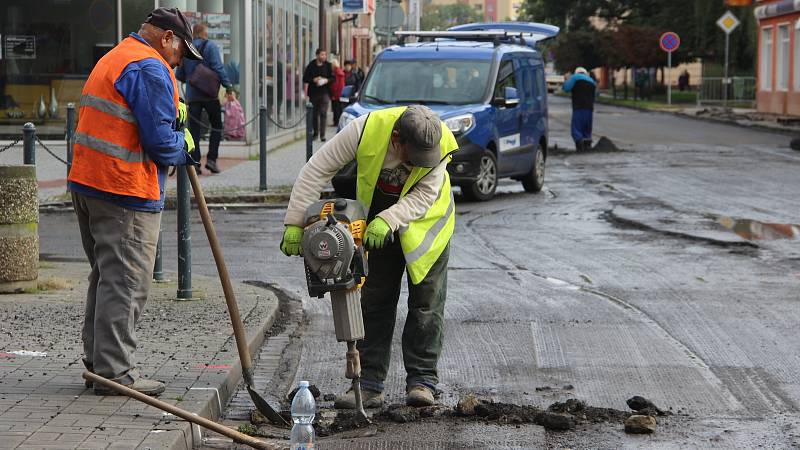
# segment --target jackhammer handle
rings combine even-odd
[[[221,282],[228,310],[234,330],[234,334],[241,363],[244,381],[249,385],[253,386],[252,360],[246,339],[243,325],[238,306],[219,242],[197,174],[194,166],[190,164],[186,168],[206,233],[216,265]]]

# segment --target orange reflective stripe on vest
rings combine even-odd
[[[90,75],[82,91],[79,116],[73,149],[73,161],[68,180],[105,192],[159,201],[158,168],[142,148],[136,119],[125,100],[113,85],[130,63],[149,58],[157,59],[168,68],[173,88],[176,113],[178,106],[178,87],[173,72],[167,63],[156,50],[132,37],[127,37],[121,43],[100,59]]]

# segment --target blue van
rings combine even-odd
[[[543,24],[510,22],[504,23],[470,24],[454,27],[446,31],[397,32],[401,43],[384,49],[376,58],[353,104],[345,109],[337,126],[340,130],[356,117],[378,109],[407,104],[423,104],[435,111],[455,135],[460,147],[448,169],[453,185],[459,185],[465,197],[482,202],[493,198],[499,178],[510,178],[520,181],[527,192],[538,192],[543,188],[548,139],[547,92],[544,61],[535,44],[558,34],[558,27]],[[333,178],[333,186],[340,195],[352,196],[355,189],[356,166],[352,163]],[[419,43],[402,42],[415,36]],[[350,93],[345,91],[341,98],[348,98]]]

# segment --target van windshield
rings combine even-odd
[[[489,78],[491,61],[483,60],[448,60],[387,60],[377,62],[372,68],[361,98],[364,103],[381,104],[411,103],[432,104],[469,104],[482,102]]]

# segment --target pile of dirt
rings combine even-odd
[[[596,407],[588,405],[583,401],[575,399],[552,403],[545,409],[536,406],[505,403],[482,399],[473,394],[468,394],[460,400],[455,408],[440,405],[418,408],[397,404],[389,405],[373,415],[368,423],[360,419],[352,410],[321,410],[314,425],[317,433],[321,437],[359,430],[376,428],[380,429],[382,424],[394,423],[403,424],[425,421],[441,422],[452,421],[479,421],[503,425],[537,424],[548,430],[559,431],[571,430],[580,424],[594,424],[605,423],[623,425],[632,416],[640,417],[665,416],[672,413],[660,409],[648,400],[640,396],[636,396],[626,401],[633,411],[623,411],[611,408]]]

